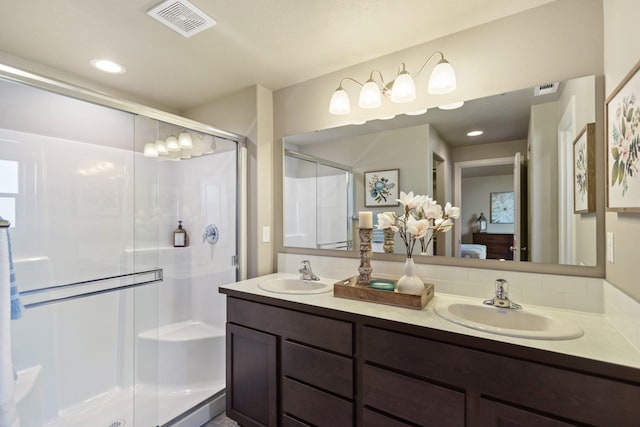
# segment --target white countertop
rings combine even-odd
[[[443,319],[434,312],[434,306],[440,303],[461,302],[483,304],[481,299],[436,293],[424,309],[418,310],[387,305],[334,297],[332,292],[307,295],[283,294],[266,291],[258,287],[258,282],[277,277],[298,277],[298,275],[283,273],[277,273],[226,285],[220,287],[246,293],[286,301],[393,321],[502,342],[605,362],[640,369],[640,353],[614,326],[605,315],[538,307],[532,307],[538,312],[563,320],[571,321],[579,325],[584,331],[584,335],[578,339],[559,340],[525,339],[499,335],[468,328]],[[322,277],[323,282],[334,283],[341,280]]]

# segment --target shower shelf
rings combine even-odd
[[[154,269],[150,270],[100,278],[59,285],[57,285],[20,292],[19,294],[25,308],[27,309],[49,304],[72,300],[127,289],[134,288],[163,281],[163,269]]]

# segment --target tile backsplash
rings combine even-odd
[[[595,313],[603,313],[603,280],[599,278],[591,278],[471,268],[424,264],[416,264],[416,272],[423,280],[435,284],[435,292],[486,299],[494,296],[494,283],[497,278],[502,278],[508,281],[510,286],[509,293],[511,299],[516,303]],[[358,274],[357,270],[359,261],[356,259],[279,253],[278,258],[278,272],[297,273],[303,259],[310,259],[315,273],[322,277],[328,277],[338,280]],[[400,277],[403,273],[403,262],[372,261],[374,275],[381,277]]]

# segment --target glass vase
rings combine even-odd
[[[415,274],[415,266],[414,262],[412,258],[407,258],[405,262],[404,271],[404,275],[398,280],[397,285],[397,291],[401,293],[414,294],[419,295],[423,292],[424,288],[424,284],[422,280]]]

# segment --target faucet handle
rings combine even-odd
[[[496,280],[495,285],[495,289],[496,295],[498,298],[505,299],[508,297],[508,290],[509,286],[507,280],[500,278]]]

